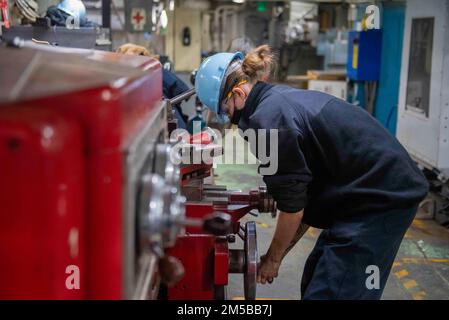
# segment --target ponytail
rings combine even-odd
[[[263,45],[258,47],[251,52],[246,55],[243,61],[242,66],[242,70],[248,77],[252,81],[260,79],[264,75],[266,75],[270,73],[274,65],[274,55],[268,45]]]
[[[243,62],[234,62],[239,64],[237,65],[231,64],[229,73],[226,75],[226,79],[221,92],[220,100],[228,94],[236,84],[242,81],[254,82],[259,80],[266,81],[274,66],[274,55],[268,45],[263,45],[258,47],[246,55]]]

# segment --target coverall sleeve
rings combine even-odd
[[[180,94],[189,90],[189,87],[178,77],[173,73],[167,70],[164,69],[162,70],[163,74],[163,92],[165,97],[170,99]]]
[[[173,73],[167,70],[162,69],[163,74],[163,93],[164,97],[170,99],[175,97],[189,90],[189,88],[186,83],[185,83],[177,76]],[[181,107],[180,103],[174,106],[175,110],[175,114],[178,119],[181,128],[186,128],[186,124],[188,120],[188,116],[183,113]]]
[[[267,190],[273,197],[277,203],[278,209],[284,212],[291,213],[295,213],[300,211],[306,207],[307,201],[307,185],[312,179],[312,175],[310,170],[307,165],[302,149],[303,134],[298,119],[292,119],[292,115],[288,113],[288,109],[281,107],[279,109],[269,108],[268,111],[275,109],[273,113],[268,112],[264,114],[261,107],[251,118],[250,123],[250,127],[259,131],[259,133],[265,132],[266,137],[267,150],[270,150],[270,160],[272,157],[272,152],[277,153],[277,160],[278,164],[277,171],[272,175],[264,175],[263,179],[267,186]],[[276,150],[275,141],[271,141],[269,133],[269,129],[278,129],[278,146]],[[261,164],[259,171],[264,167],[270,164]],[[257,148],[256,146],[256,157],[260,159]],[[260,139],[260,133],[256,136]]]

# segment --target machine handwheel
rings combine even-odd
[[[256,224],[253,220],[245,224],[244,250],[245,254],[245,261],[244,284],[244,294],[246,300],[255,300],[256,296],[257,281],[257,266],[258,256],[257,245]]]

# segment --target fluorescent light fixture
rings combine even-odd
[[[168,19],[167,14],[165,10],[162,10],[160,17],[160,19],[161,27],[165,29],[167,27],[168,23]]]
[[[242,4],[246,1],[244,0],[232,0],[232,2],[239,4]]]

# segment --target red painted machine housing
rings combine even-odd
[[[85,271],[85,230],[84,223],[85,197],[84,190],[85,180],[81,129],[78,122],[50,110],[25,108],[20,108],[13,112],[5,113],[0,107],[0,160],[1,164],[0,201],[0,299],[20,299],[35,298],[50,299],[56,297],[63,299],[82,298],[85,291],[83,287],[78,290],[67,290],[65,285],[67,274],[65,273],[67,266],[74,265]],[[84,271],[80,276],[80,282],[85,283]],[[45,199],[55,199],[50,202]]]
[[[161,105],[162,89],[162,75],[160,62],[150,58],[92,51],[77,51],[73,54],[23,48],[0,48],[0,193],[0,298],[67,299],[118,299],[126,297],[124,274],[124,219],[123,190],[126,176],[124,163],[128,147]],[[66,285],[66,266],[73,264],[79,267],[81,279],[79,290],[67,290]]]
[[[224,298],[222,288],[228,284],[229,268],[229,249],[227,236],[215,236],[204,232],[200,227],[187,227],[183,235],[178,236],[175,246],[167,249],[166,253],[179,259],[184,266],[185,276],[175,285],[167,289],[167,294],[166,298],[176,300],[208,300]],[[258,196],[252,192],[247,193],[223,191],[217,191],[217,195],[226,198],[218,203],[204,197],[205,189],[204,179],[212,175],[212,164],[201,163],[181,166],[181,184],[188,199],[191,191],[196,199],[186,202],[186,218],[203,218],[215,212],[222,212],[230,215],[232,223],[232,233],[239,233],[240,227],[240,219],[254,209],[258,208]],[[202,138],[197,142],[207,148],[214,143],[209,139]],[[190,191],[186,191],[188,187]]]

